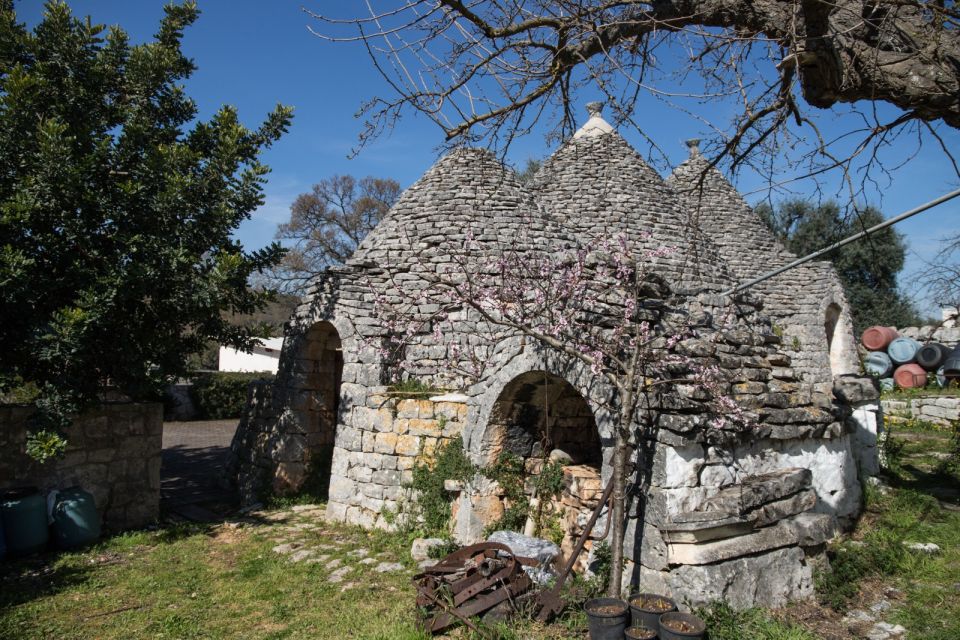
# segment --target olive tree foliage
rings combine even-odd
[[[919,316],[911,300],[899,287],[898,278],[903,269],[906,256],[906,246],[902,235],[891,226],[871,234],[859,241],[834,250],[826,256],[836,269],[851,307],[854,330],[857,335],[872,325],[903,327],[919,324]],[[883,213],[874,207],[863,207],[852,216],[844,216],[838,203],[828,201],[817,205],[804,200],[786,200],[774,208],[763,203],[756,208],[758,214],[787,248],[798,256],[807,255],[884,221]]]
[[[271,285],[287,293],[303,295],[310,281],[328,267],[341,264],[350,257],[362,240],[386,214],[401,193],[400,184],[395,180],[368,176],[359,180],[351,175],[335,175],[314,185],[310,192],[299,195],[292,204],[290,221],[279,225],[275,238],[285,242],[289,250],[278,265],[271,270],[268,279]]]
[[[230,234],[263,203],[262,188],[268,170],[257,158],[288,128],[292,110],[279,105],[255,131],[242,125],[235,110],[224,106],[209,121],[196,121],[197,107],[181,86],[196,68],[180,49],[183,32],[200,14],[194,2],[168,5],[153,41],[135,46],[118,26],[108,29],[74,17],[65,2],[48,2],[41,21],[32,32],[17,21],[13,0],[0,1],[0,299],[0,341],[5,346],[0,363],[0,392],[28,384],[37,388],[29,453],[41,459],[54,455],[65,447],[59,429],[69,424],[70,416],[99,399],[106,388],[135,399],[151,398],[170,377],[184,373],[187,357],[202,350],[209,340],[249,350],[256,341],[257,327],[231,325],[229,313],[249,314],[263,307],[270,294],[248,288],[248,278],[276,263],[283,251],[276,243],[256,252],[247,252]]]
[[[609,104],[616,125],[633,127],[648,140],[650,161],[668,167],[667,155],[654,142],[655,122],[644,120],[644,106],[659,102],[696,118],[708,156],[732,170],[745,166],[769,179],[768,187],[780,189],[812,177],[819,184],[842,185],[852,204],[868,185],[890,178],[889,171],[905,160],[903,149],[884,155],[894,140],[913,144],[906,156],[931,143],[957,171],[949,140],[960,125],[960,8],[951,0],[371,0],[313,14],[316,34],[330,41],[361,43],[390,87],[363,106],[368,122],[361,144],[393,125],[406,111],[418,111],[442,127],[450,144],[483,142],[500,148],[536,126],[564,139],[576,128],[581,103],[601,97]]]

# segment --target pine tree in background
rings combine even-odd
[[[76,19],[64,2],[48,2],[42,20],[31,33],[17,21],[13,0],[0,0],[0,318],[0,340],[5,348],[0,363],[0,393],[27,382],[38,387],[30,452],[37,458],[49,457],[64,447],[57,430],[69,423],[69,416],[92,403],[107,386],[135,399],[151,398],[169,377],[183,373],[188,356],[201,350],[208,339],[244,349],[253,346],[256,328],[232,326],[223,315],[258,311],[270,295],[247,288],[250,276],[275,264],[284,252],[277,244],[248,253],[230,234],[263,202],[262,187],[268,169],[257,159],[289,126],[292,110],[279,105],[256,131],[243,127],[234,108],[223,107],[207,122],[194,121],[198,110],[181,86],[196,68],[180,49],[183,32],[200,14],[194,2],[167,6],[154,41],[133,47],[124,31]]]
[[[834,265],[840,277],[852,311],[854,330],[858,334],[871,325],[904,327],[920,324],[920,318],[912,303],[898,288],[897,279],[904,266],[906,248],[901,234],[889,227],[836,250],[826,256]],[[845,217],[836,203],[826,202],[818,206],[804,200],[789,200],[778,204],[776,208],[763,204],[757,207],[756,211],[787,248],[798,256],[807,255],[882,222],[885,218],[880,211],[871,206]]]

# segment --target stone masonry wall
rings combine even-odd
[[[401,509],[405,484],[412,480],[412,470],[419,456],[431,457],[437,447],[462,433],[467,411],[466,398],[459,395],[443,395],[426,398],[405,398],[389,394],[386,387],[371,389],[363,402],[355,402],[351,411],[343,416],[343,422],[337,429],[327,511],[329,517],[369,527],[388,527],[383,513]]]
[[[141,527],[157,520],[159,516],[161,450],[162,446],[162,405],[158,403],[119,403],[101,405],[77,417],[65,432],[69,447],[62,458],[41,465],[25,454],[26,432],[25,424],[33,408],[26,406],[0,406],[0,490],[20,486],[35,486],[43,490],[60,489],[78,485],[93,495],[105,529],[112,532]]]
[[[948,426],[952,422],[960,421],[960,398],[954,397],[926,397],[908,400],[883,400],[882,404],[885,414],[897,417],[906,417],[923,420]]]

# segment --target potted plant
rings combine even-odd
[[[588,625],[591,640],[622,640],[629,620],[629,607],[625,601],[615,598],[596,598],[587,601],[584,606],[588,619]]]
[[[700,639],[704,637],[706,629],[705,621],[692,614],[677,612],[664,613],[660,618],[659,635],[660,640],[681,640]]]
[[[657,631],[645,626],[635,626],[627,629],[625,632],[625,638],[628,640],[656,640],[657,636]]]
[[[640,624],[654,630],[658,630],[660,616],[665,613],[678,610],[675,601],[668,597],[656,594],[646,593],[634,593],[629,596],[629,603],[634,624]]]

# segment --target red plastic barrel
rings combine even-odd
[[[925,386],[927,381],[927,373],[922,367],[913,363],[902,365],[895,370],[894,374],[894,378],[898,386],[905,389],[917,388],[921,388]]]
[[[885,350],[892,340],[898,337],[897,331],[893,327],[873,326],[866,329],[861,336],[861,342],[868,350],[875,351],[881,351]]]

